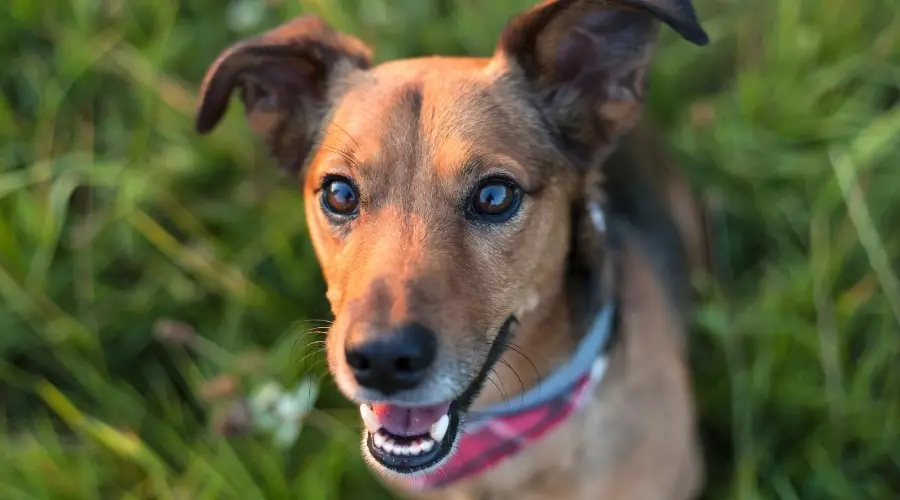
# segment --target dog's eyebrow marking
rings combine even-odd
[[[390,144],[395,161],[415,167],[421,152],[421,127],[423,103],[423,85],[419,82],[410,82],[397,89],[395,93],[395,101],[391,106],[387,114],[388,118],[382,139],[383,144]]]
[[[402,85],[390,91],[389,101],[384,112],[384,125],[381,129],[378,139],[379,149],[378,159],[370,165],[373,170],[369,177],[374,180],[372,198],[376,201],[372,208],[378,208],[386,199],[392,199],[401,203],[401,211],[409,213],[413,208],[407,204],[412,200],[398,192],[391,193],[416,177],[417,171],[423,163],[424,158],[421,127],[423,102],[423,88],[420,82],[414,81]]]

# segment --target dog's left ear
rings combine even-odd
[[[668,25],[689,41],[702,46],[709,41],[698,21],[690,0],[552,0],[541,3],[512,20],[504,30],[493,59],[508,71],[510,77],[524,79],[526,92],[533,94],[542,112],[561,137],[567,150],[576,152],[586,160],[593,159],[599,148],[605,149],[604,155],[621,135],[631,129],[640,115],[643,101],[646,75],[658,34],[660,21]]]

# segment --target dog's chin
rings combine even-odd
[[[377,403],[360,405],[361,416],[365,426],[363,437],[363,453],[370,465],[378,471],[392,476],[403,475],[409,476],[437,469],[451,458],[458,446],[464,414],[481,390],[492,367],[497,362],[505,347],[516,317],[510,316],[502,326],[491,347],[483,365],[468,387],[454,399],[443,403],[424,406],[405,405],[401,403]]]

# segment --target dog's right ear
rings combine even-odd
[[[353,71],[369,68],[371,61],[371,50],[358,39],[338,32],[316,16],[309,15],[299,17],[259,36],[239,42],[224,50],[209,68],[203,81],[194,125],[199,133],[206,134],[215,128],[227,110],[233,90],[238,87],[250,127],[264,139],[271,153],[284,168],[291,170],[299,169],[308,155],[330,105],[338,80]]]

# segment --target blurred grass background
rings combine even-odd
[[[216,53],[238,38],[259,32],[303,12],[313,12],[375,46],[378,60],[432,53],[489,55],[503,22],[532,2],[525,0],[323,0],[302,2],[270,0],[9,0],[0,15],[0,433],[0,499],[389,498],[358,456],[358,413],[328,384],[317,343],[327,315],[322,283],[305,231],[299,190],[272,166],[236,111],[213,135],[201,138],[191,131],[196,86]],[[690,354],[709,469],[709,499],[900,499],[900,286],[898,282],[900,155],[900,13],[894,0],[697,0],[698,10],[713,42],[703,49],[665,32],[655,64],[649,110],[694,182],[715,203],[722,282],[699,312]],[[278,434],[288,446],[275,446],[272,433],[241,433],[248,420],[242,398],[272,381],[291,388],[307,373],[324,385],[296,443],[287,429]],[[281,401],[279,408],[288,413],[303,402]]]

